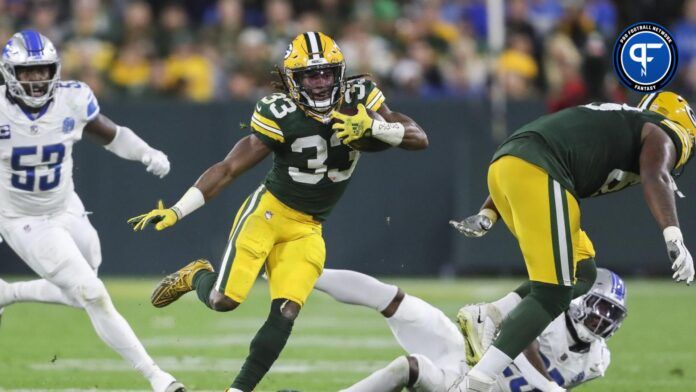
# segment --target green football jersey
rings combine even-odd
[[[657,113],[625,105],[610,103],[595,103],[574,107],[541,117],[520,128],[499,146],[493,157],[493,161],[504,155],[516,156],[542,168],[553,178],[579,199],[617,191],[640,182],[639,160],[641,149],[641,132],[644,124],[648,122],[656,124],[666,132],[675,144],[678,160],[676,167],[680,167],[690,158],[692,146],[688,132],[682,127]]]
[[[270,192],[282,202],[292,208],[313,216],[317,221],[324,221],[345,190],[361,154],[341,142],[331,127],[332,122],[323,122],[300,109],[289,96],[283,93],[275,93],[258,100],[251,121],[251,127],[253,134],[263,141],[274,153],[274,166],[265,178],[265,185]],[[373,81],[359,78],[348,83],[344,97],[343,106],[355,107],[361,102],[367,108],[377,112],[386,98]]]

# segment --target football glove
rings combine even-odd
[[[352,116],[343,114],[336,111],[332,112],[332,117],[343,122],[340,123],[335,123],[332,127],[333,130],[337,131],[336,136],[342,140],[343,144],[348,144],[364,137],[370,137],[372,133],[372,127],[374,120],[369,116],[365,107],[362,103],[357,106],[358,112]]]
[[[157,208],[147,213],[129,219],[127,222],[132,225],[134,231],[143,231],[148,224],[154,224],[157,231],[160,231],[176,224],[178,220],[178,216],[174,210],[170,208],[165,209],[162,200],[159,200],[157,204]]]
[[[474,238],[482,237],[484,235],[492,228],[494,221],[486,215],[481,213],[467,217],[461,221],[450,220],[449,222],[451,226],[467,237]]]
[[[674,273],[672,278],[677,282],[685,281],[687,285],[690,285],[694,279],[695,270],[694,267],[693,258],[681,239],[674,239],[666,242],[667,249],[669,257],[672,262],[672,269]]]
[[[155,149],[152,149],[142,155],[141,162],[147,166],[146,171],[161,178],[165,177],[169,173],[170,169],[170,163],[168,159],[167,155],[160,151]]]

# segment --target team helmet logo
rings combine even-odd
[[[675,74],[678,62],[678,54],[676,44],[671,33],[660,25],[652,22],[640,22],[630,26],[623,31],[615,42],[613,54],[614,69],[620,80],[625,86],[639,92],[649,92],[658,91],[667,86]]]

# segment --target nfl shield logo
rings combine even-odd
[[[63,126],[63,133],[68,133],[72,131],[74,129],[75,125],[75,120],[71,117],[67,117],[64,119]]]
[[[1,125],[0,128],[0,139],[8,139],[12,136],[11,135],[10,125]]]

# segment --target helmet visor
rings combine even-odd
[[[327,65],[311,67],[299,70],[293,72],[293,81],[297,87],[301,103],[314,109],[321,111],[330,109],[339,101],[342,81],[343,79],[343,64],[327,64]]]

